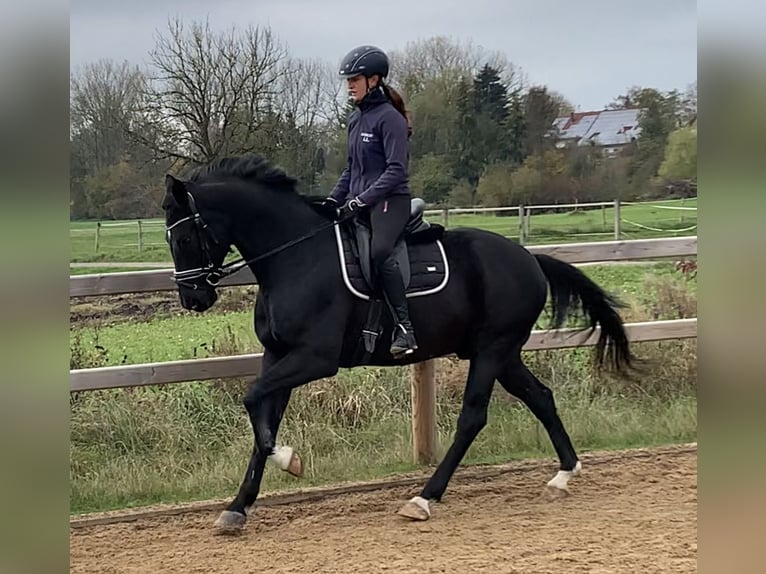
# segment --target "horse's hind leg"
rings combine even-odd
[[[560,469],[556,476],[547,483],[546,492],[553,497],[558,497],[569,493],[568,486],[569,480],[580,473],[581,466],[569,437],[557,412],[552,392],[549,388],[542,383],[529,370],[518,357],[512,361],[504,374],[497,378],[505,390],[525,403],[530,410],[539,420],[547,431],[560,461]]]
[[[399,511],[400,515],[417,520],[427,520],[430,516],[429,500],[440,500],[447,487],[449,481],[473,441],[487,422],[487,410],[494,382],[502,363],[488,355],[479,355],[471,361],[461,412],[458,419],[456,433],[453,442],[445,456],[419,496],[412,499]]]

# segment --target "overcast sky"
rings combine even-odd
[[[561,93],[580,110],[600,109],[632,85],[683,90],[697,79],[697,13],[695,0],[644,0],[638,3],[616,0],[374,0],[70,0],[70,62],[73,67],[103,58],[145,63],[157,32],[165,32],[168,17],[181,16],[187,21],[208,19],[215,29],[252,24],[269,26],[295,57],[320,58],[335,63],[352,47],[369,42],[386,50],[403,49],[407,42],[439,35],[471,41],[487,49],[503,52],[510,61],[521,68],[531,82],[544,84]]]

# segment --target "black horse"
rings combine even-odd
[[[191,171],[183,180],[167,175],[163,207],[181,304],[187,309],[203,312],[215,304],[218,280],[236,268],[222,263],[234,245],[256,277],[259,286],[255,309],[255,331],[264,348],[261,374],[250,386],[244,401],[255,435],[254,449],[237,496],[215,522],[218,530],[232,532],[241,530],[256,499],[267,459],[296,476],[302,473],[302,462],[289,446],[276,447],[276,434],[293,389],[359,363],[359,344],[371,303],[352,294],[343,278],[334,220],[320,209],[316,200],[298,194],[295,180],[260,157],[227,158]],[[546,255],[533,255],[516,243],[494,233],[476,229],[444,230],[441,240],[449,269],[449,280],[435,293],[408,300],[419,347],[414,354],[396,360],[387,353],[392,322],[386,313],[382,319],[386,329],[375,352],[367,356],[364,364],[390,366],[408,364],[451,354],[471,361],[454,442],[420,494],[399,510],[403,516],[424,520],[430,516],[430,502],[441,500],[449,481],[471,443],[487,422],[487,409],[494,382],[525,403],[545,427],[560,460],[560,470],[547,486],[565,493],[569,479],[579,473],[581,466],[569,437],[557,413],[552,393],[522,362],[521,351],[544,307],[550,288],[553,327],[561,326],[571,310],[580,309],[591,328],[601,327],[594,353],[597,364],[625,374],[635,361],[617,309],[620,304],[575,267]]]

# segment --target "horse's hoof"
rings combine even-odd
[[[551,485],[546,485],[545,489],[544,489],[541,497],[550,502],[564,499],[570,496],[571,494],[568,488],[561,488]]]
[[[276,447],[273,453],[269,457],[280,469],[295,477],[299,478],[303,476],[303,465],[300,456],[289,446]]]
[[[570,493],[568,486],[569,481],[574,477],[581,475],[582,464],[579,460],[572,470],[560,470],[547,484],[542,496],[550,501],[559,500],[568,497]]]
[[[430,519],[430,507],[428,501],[421,497],[415,497],[408,502],[398,511],[397,515],[416,521],[424,521]]]
[[[237,535],[241,534],[247,519],[246,515],[234,511],[224,510],[215,522],[214,525],[217,535]]]
[[[285,471],[289,474],[300,479],[303,475],[304,471],[302,460],[299,455],[295,452],[293,452],[288,465]]]

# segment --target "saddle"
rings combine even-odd
[[[441,240],[444,230],[443,226],[425,221],[424,216],[425,202],[419,198],[412,198],[410,217],[402,234],[396,242],[393,254],[404,280],[406,297],[411,298],[431,295],[442,291],[449,281],[449,265]],[[358,217],[335,226],[335,230],[341,269],[345,286],[357,298],[370,302],[366,324],[362,330],[360,340],[363,345],[357,352],[357,364],[365,364],[375,350],[378,338],[384,331],[383,310],[384,306],[383,295],[375,283],[371,255],[371,230],[368,224]]]
[[[430,223],[424,220],[425,202],[419,198],[413,198],[411,202],[411,213],[403,233],[396,242],[393,253],[403,277],[407,298],[429,295],[441,291],[446,285],[449,278],[449,267],[441,240],[444,230],[441,225]],[[336,236],[344,282],[349,291],[357,297],[364,300],[370,300],[375,290],[371,257],[371,230],[368,224],[359,218],[354,218],[335,227]]]

